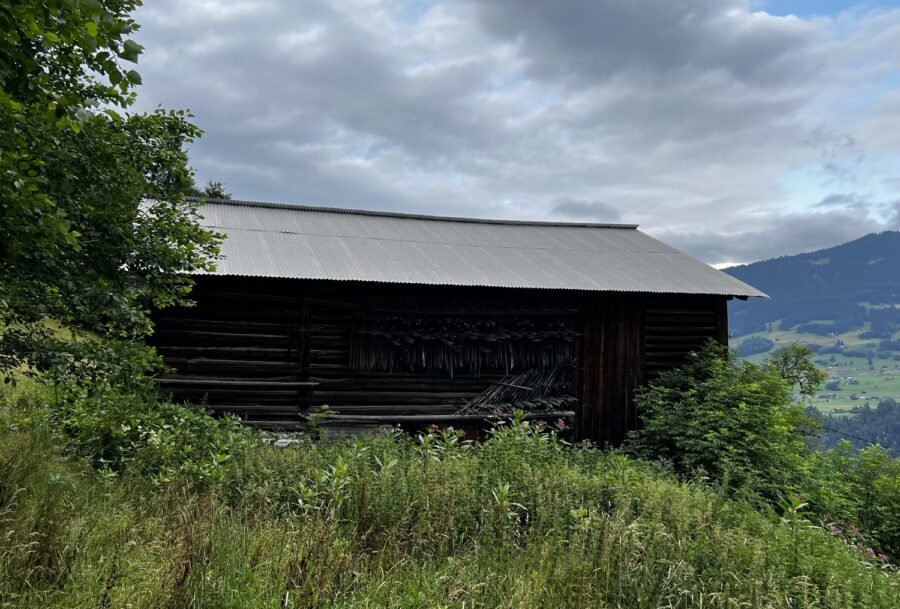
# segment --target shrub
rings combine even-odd
[[[865,551],[870,548],[877,554],[885,553],[895,558],[900,555],[900,459],[892,458],[889,450],[875,444],[856,453],[850,443],[845,441],[834,448],[813,455],[811,471],[804,493],[813,509],[833,524],[835,533],[840,533],[852,543]]]
[[[96,467],[113,476],[124,471],[145,477],[158,485],[175,480],[202,485],[221,478],[224,469],[230,465],[236,453],[256,441],[256,433],[230,417],[215,419],[200,409],[159,400],[153,392],[107,387],[100,391],[89,391],[79,385],[47,387],[25,381],[2,397],[19,405],[7,426],[22,417],[26,420],[48,419],[63,449],[88,460]]]
[[[631,453],[650,459],[664,460],[681,476],[692,477],[699,473],[716,481],[727,481],[733,487],[744,487],[773,498],[789,489],[796,489],[806,467],[806,459],[810,451],[805,436],[813,429],[814,421],[805,415],[802,406],[790,402],[791,384],[781,375],[786,372],[777,364],[782,361],[782,355],[761,366],[740,360],[724,347],[711,343],[702,351],[691,355],[689,363],[682,368],[662,374],[653,384],[638,393],[637,402],[641,428],[630,435],[627,446]]]

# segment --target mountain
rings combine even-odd
[[[757,332],[793,330],[811,337],[833,336],[855,331],[858,339],[892,339],[900,324],[900,282],[900,231],[888,231],[866,235],[859,239],[837,246],[808,253],[781,257],[729,268],[724,271],[769,294],[770,299],[752,299],[746,302],[736,301],[730,307],[730,325],[733,336],[737,337]]]

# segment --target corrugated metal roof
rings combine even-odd
[[[726,274],[637,230],[635,225],[513,221],[445,217],[235,201],[210,200],[202,207],[203,225],[227,235],[222,248],[224,259],[217,263],[216,274],[229,275],[420,284],[661,293],[713,294],[742,297],[766,295]]]

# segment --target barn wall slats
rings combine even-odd
[[[452,379],[447,370],[368,370],[353,366],[354,320],[415,316],[431,327],[456,318],[467,324],[490,321],[533,319],[539,324],[571,322],[572,334],[576,334],[574,320],[578,310],[564,294],[533,294],[526,300],[517,292],[475,288],[461,290],[443,287],[362,285],[343,282],[311,282],[230,277],[199,277],[194,293],[197,307],[158,313],[154,343],[169,365],[175,367],[174,381],[164,375],[159,381],[161,389],[172,392],[174,399],[201,403],[213,411],[235,413],[247,422],[283,426],[288,418],[297,424],[306,410],[325,406],[342,415],[451,415],[506,375],[506,369],[453,370]],[[239,385],[228,386],[211,383],[209,379],[242,381]]]
[[[303,307],[288,286],[255,282],[224,293],[214,289],[220,283],[207,277],[199,277],[194,295],[196,306],[184,309],[163,310],[155,315],[156,329],[152,342],[174,373],[161,375],[158,381],[161,390],[172,394],[174,400],[198,403],[216,413],[231,413],[250,423],[272,427],[297,426],[299,408],[305,404],[316,385],[309,378],[303,364],[304,334]]]
[[[194,307],[157,312],[153,343],[175,372],[160,376],[159,386],[178,400],[200,403],[214,412],[235,414],[250,424],[266,427],[296,427],[307,410],[328,405],[333,412],[350,417],[451,416],[488,388],[503,382],[509,371],[499,366],[448,371],[449,360],[431,351],[433,368],[375,370],[354,361],[354,349],[373,348],[371,335],[358,333],[374,320],[391,319],[395,334],[377,348],[394,350],[391,341],[414,341],[396,319],[420,319],[425,334],[449,320],[461,325],[495,324],[494,335],[510,324],[524,323],[537,330],[519,332],[533,341],[555,341],[571,350],[570,385],[576,399],[576,436],[616,445],[638,424],[633,394],[641,384],[680,364],[710,338],[727,342],[727,310],[725,297],[663,296],[460,287],[383,285],[342,282],[206,276],[197,278]],[[558,361],[559,352],[546,362]]]
[[[502,381],[505,371],[496,369],[481,369],[476,375],[470,371],[454,371],[451,379],[449,370],[370,370],[351,359],[355,341],[371,340],[354,333],[360,328],[359,319],[393,319],[397,316],[414,316],[430,327],[452,319],[493,320],[528,318],[573,319],[577,311],[559,295],[539,296],[524,302],[508,292],[482,289],[459,290],[443,288],[393,286],[367,287],[361,290],[357,285],[339,284],[313,285],[303,300],[308,304],[310,325],[309,378],[319,383],[311,398],[310,407],[328,406],[341,414],[451,415],[494,383]]]

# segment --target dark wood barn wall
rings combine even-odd
[[[610,294],[586,295],[581,311],[583,332],[581,338],[578,388],[579,386],[578,436],[616,445],[623,441],[627,431],[636,427],[635,390],[661,373],[682,365],[691,352],[699,350],[710,338],[727,345],[727,299],[723,297],[691,296],[642,296]]]
[[[656,297],[621,294],[569,293],[555,291],[358,284],[341,282],[225,277],[199,277],[194,294],[195,308],[165,310],[156,315],[157,330],[153,342],[175,373],[161,377],[160,385],[177,399],[201,403],[215,412],[232,412],[254,425],[289,428],[297,424],[299,412],[325,404],[344,415],[432,415],[453,413],[487,387],[503,379],[507,371],[495,364],[476,371],[456,369],[451,380],[446,369],[368,370],[350,364],[355,321],[361,312],[386,318],[411,314],[436,323],[444,318],[488,320],[498,324],[519,320],[550,320],[573,331],[571,376],[579,437],[617,444],[635,423],[634,389],[661,371],[678,365],[710,337],[727,342],[726,298],[716,297]]]

